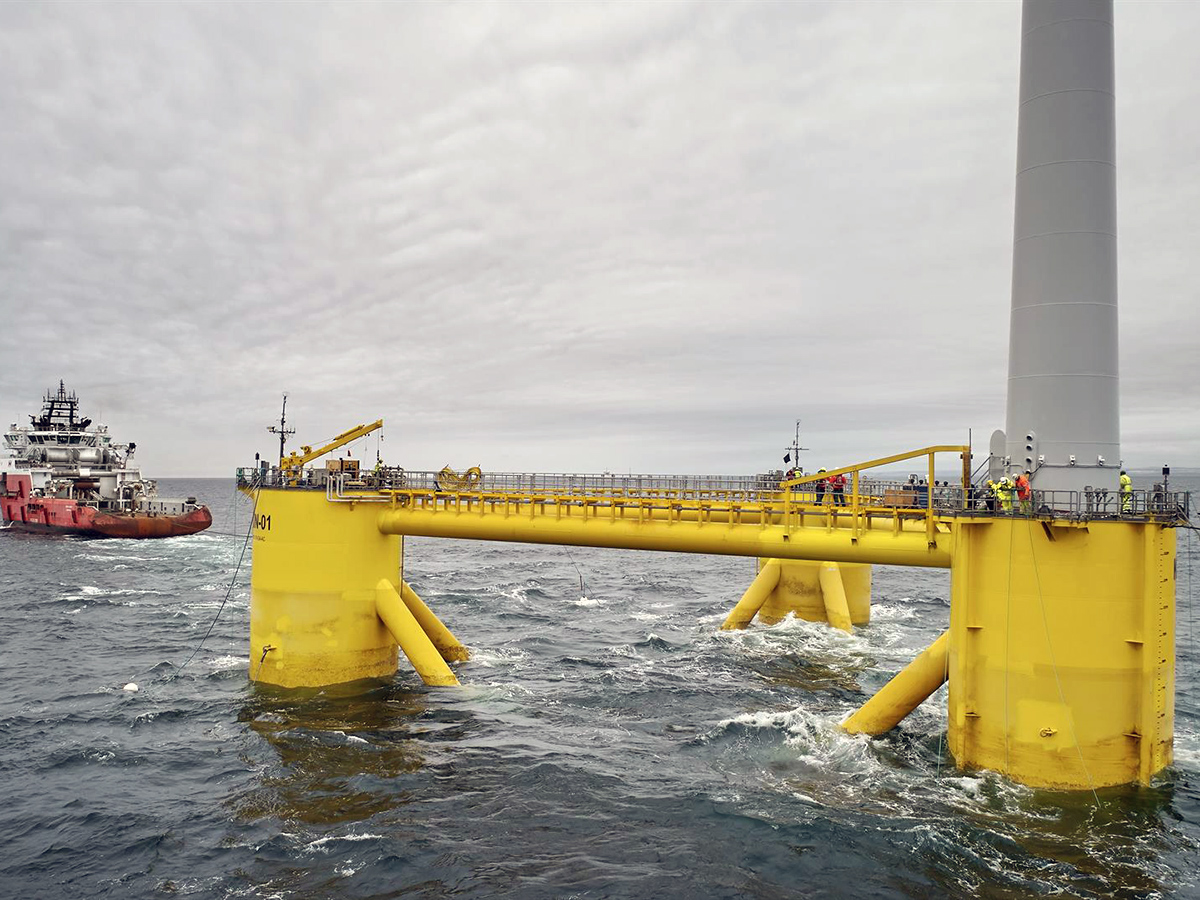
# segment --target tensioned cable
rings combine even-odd
[[[1011,528],[1009,534],[1010,549],[1008,562],[1006,612],[1004,701],[1005,770],[1005,774],[1011,774],[1009,739],[1009,685],[1011,630],[1012,578],[1012,566],[1014,543]]]
[[[584,592],[584,580],[582,574],[565,544],[563,548],[576,571],[579,577],[579,582],[581,594]]]
[[[1033,537],[1033,524],[1031,520],[1028,524],[1028,533],[1030,545],[1031,559],[1038,591],[1039,604],[1041,610],[1048,651],[1050,655],[1060,701],[1067,713],[1067,720],[1070,726],[1072,738],[1075,743],[1080,762],[1097,806],[1101,805],[1084,758],[1075,729],[1073,716],[1066,702],[1052,645],[1044,600],[1040,584],[1040,575],[1037,568]]]
[[[937,759],[936,777],[940,778],[940,772],[942,764],[943,753],[943,749],[946,733],[946,729],[939,730],[939,739]],[[946,659],[945,666],[943,683],[948,682],[949,656],[949,648],[947,647]],[[947,708],[949,713],[948,696],[947,698]]]
[[[1200,549],[1200,535],[1193,535],[1198,547],[1193,552],[1189,553],[1187,566],[1188,584],[1188,607],[1189,641],[1189,648],[1194,660],[1195,656],[1195,646],[1194,627],[1193,620],[1195,600],[1192,585],[1192,572],[1196,556],[1196,551]]]
[[[171,679],[175,678],[194,658],[212,632],[232,592],[244,558],[254,526],[258,495],[256,491],[253,506],[240,555],[228,588],[205,634],[185,662],[172,674]],[[254,488],[254,481],[250,486]]]

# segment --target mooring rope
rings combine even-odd
[[[172,681],[192,661],[211,634],[233,590],[246,553],[254,526],[258,495],[257,490],[254,495],[254,503],[240,554],[228,587],[222,600],[205,634],[184,663],[178,667],[171,677]],[[256,486],[253,480],[250,486],[252,490]]]

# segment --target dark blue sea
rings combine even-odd
[[[850,635],[799,621],[723,634],[718,627],[752,577],[752,561],[742,559],[408,539],[405,577],[474,653],[458,670],[462,689],[428,688],[405,666],[386,684],[290,693],[253,686],[247,680],[249,560],[237,571],[250,509],[225,480],[163,480],[163,496],[197,495],[215,511],[214,529],[200,536],[143,542],[0,533],[0,898],[649,898],[1200,897],[1200,702],[1194,620],[1200,555],[1195,533],[1180,530],[1175,765],[1150,787],[1059,794],[1029,790],[988,772],[958,772],[945,751],[945,689],[884,738],[847,737],[837,724],[947,626],[949,575],[938,571],[876,567],[872,623]]]

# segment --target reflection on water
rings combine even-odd
[[[397,787],[396,780],[427,764],[416,720],[426,711],[420,694],[402,690],[392,683],[360,683],[321,689],[287,689],[253,684],[251,700],[242,707],[237,718],[268,742],[278,756],[278,763],[263,769],[259,785],[231,800],[240,817],[251,820],[269,816],[318,826],[364,820],[395,806],[411,802],[407,791]]]
[[[922,848],[929,876],[951,893],[1003,897],[1067,891],[1069,896],[1122,897],[1161,897],[1169,880],[1159,858],[1169,845],[1163,821],[1171,816],[1175,800],[1173,784],[1166,779],[1149,788],[1128,787],[1110,788],[1093,793],[1033,790],[1011,782],[994,772],[947,771],[909,794],[923,794],[932,809],[940,807],[956,822],[954,843],[938,840]],[[917,796],[907,798],[914,811],[923,807]]]

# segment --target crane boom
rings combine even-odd
[[[339,448],[382,427],[384,421],[380,419],[370,424],[361,424],[340,434],[327,444],[314,449],[309,446],[302,446],[300,455],[294,452],[281,461],[281,469],[284,474],[294,472],[305,464],[323,455]]]

